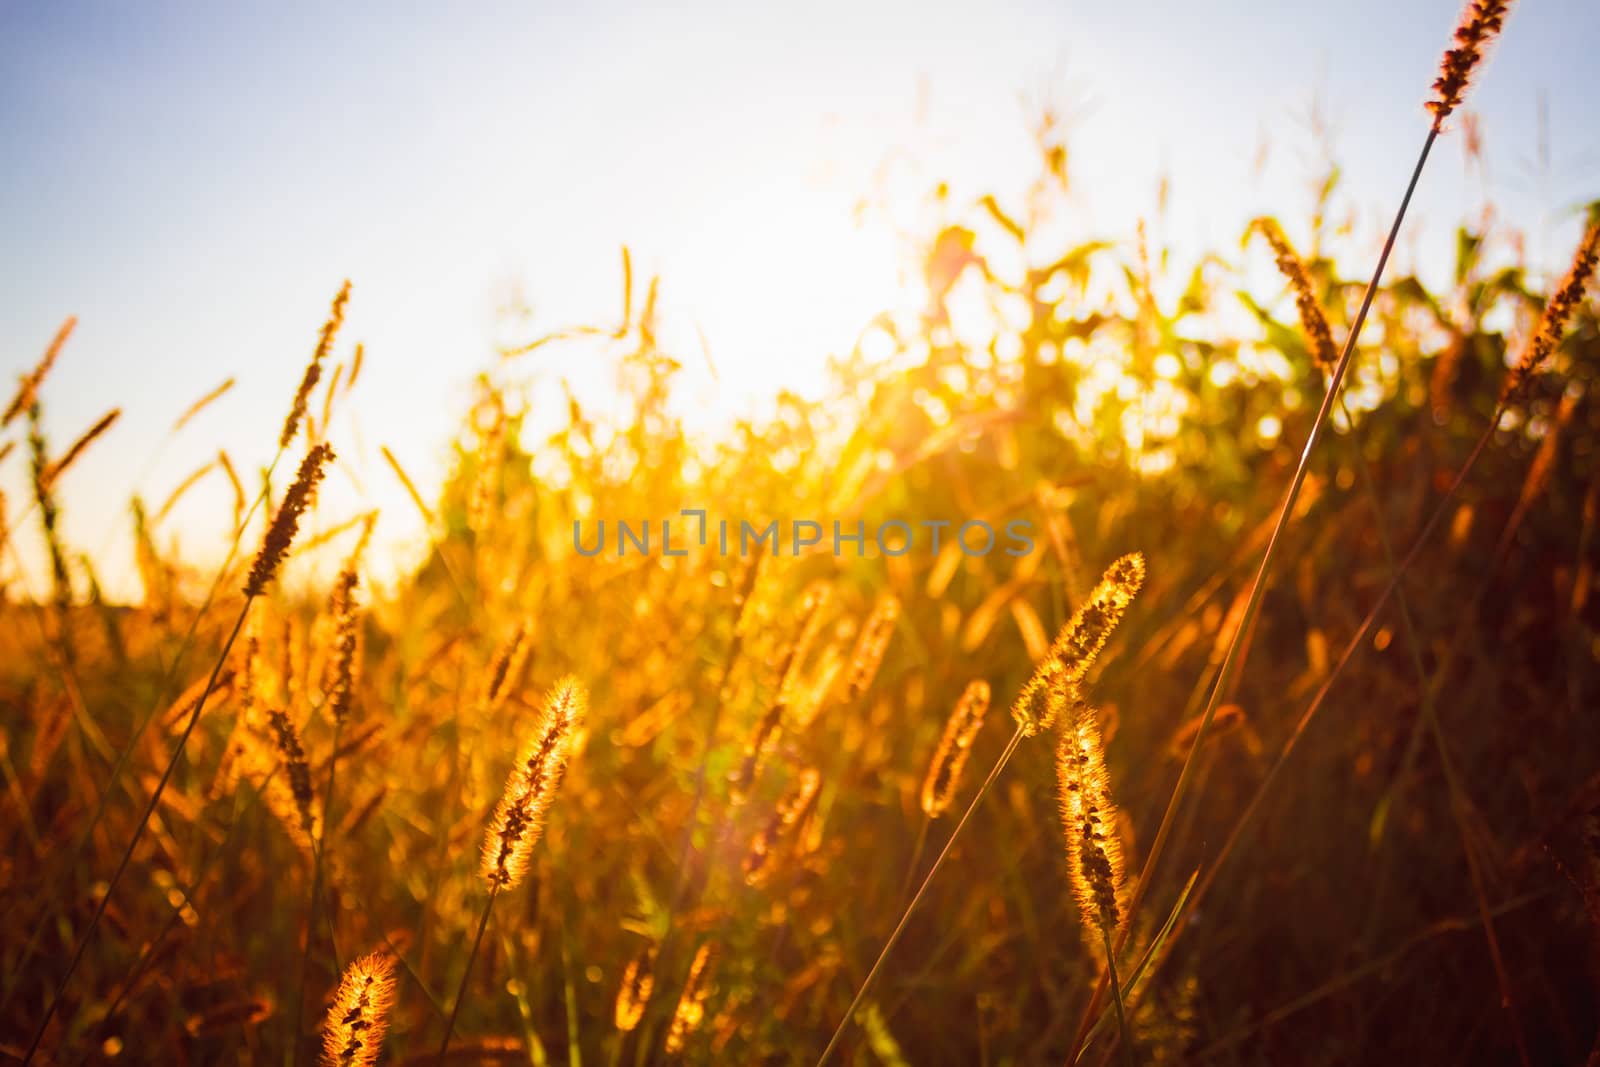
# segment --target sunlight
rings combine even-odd
[[[920,278],[908,277],[895,236],[876,217],[852,220],[849,201],[837,190],[780,178],[729,198],[696,218],[692,237],[661,258],[671,344],[674,340],[694,396],[685,416],[700,429],[722,430],[787,389],[811,400],[823,393],[828,359],[848,355],[876,314],[917,308],[923,298]]]

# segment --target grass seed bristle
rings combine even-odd
[[[273,708],[267,711],[267,721],[292,794],[298,818],[298,827],[308,842],[317,839],[315,800],[309,763],[303,744],[300,732],[283,708]]]
[[[317,485],[325,475],[326,465],[335,457],[331,448],[324,443],[315,446],[308,452],[265,535],[262,547],[254,562],[244,589],[245,595],[251,598],[261,595],[274,578],[298,530],[299,519],[311,502]]]
[[[68,470],[89,446],[115,423],[121,414],[121,408],[114,408],[104,415],[77,439],[71,445],[62,456],[51,464],[44,475],[47,484],[53,484],[64,472]]]
[[[719,951],[713,943],[708,942],[701,945],[694,956],[686,983],[677,1003],[665,1043],[665,1050],[670,1055],[680,1055],[684,1050],[690,1036],[698,1030],[704,1020],[706,1003],[711,991],[711,977]]]
[[[858,700],[870,686],[878,672],[895,629],[900,613],[899,599],[887,594],[877,602],[872,613],[863,624],[850,661],[846,693],[847,700]]]
[[[1271,248],[1278,268],[1294,292],[1297,310],[1311,355],[1319,367],[1329,371],[1336,365],[1339,354],[1328,323],[1316,294],[1308,269],[1296,252],[1276,220],[1269,217],[1259,217],[1252,223],[1252,227],[1261,233]]]
[[[519,755],[490,824],[483,850],[481,873],[493,890],[513,888],[524,877],[532,848],[542,833],[544,817],[558,786],[578,728],[584,716],[587,697],[580,683],[570,676],[557,682],[546,698],[539,725]]]
[[[0,428],[7,426],[16,418],[29,410],[35,403],[38,390],[55,363],[61,350],[77,324],[77,317],[70,317],[65,320],[34,370],[21,378],[17,390],[0,419]]]
[[[990,686],[985,680],[975,680],[966,687],[949,717],[922,787],[920,802],[925,815],[931,819],[938,818],[947,811],[953,799],[973,743],[981,729],[990,701]]]
[[[321,329],[318,341],[296,393],[279,439],[279,449],[286,449],[296,436],[301,422],[304,418],[310,396],[321,376],[321,367],[343,323],[346,306],[350,294],[351,284],[347,278],[343,283],[332,303],[329,316]]]
[[[1510,7],[1510,0],[1470,0],[1454,32],[1455,46],[1447,50],[1441,59],[1439,75],[1432,86],[1434,97],[1425,105],[1434,117],[1434,130],[1441,128],[1443,122],[1461,102],[1469,86],[1473,72],[1485,57],[1488,46],[1501,30]]]
[[[1538,324],[1522,356],[1507,377],[1502,394],[1502,403],[1513,403],[1524,398],[1534,376],[1559,345],[1568,323],[1583,300],[1588,285],[1600,261],[1600,218],[1595,218],[1589,224],[1580,242],[1568,271],[1545,305]]]
[[[376,1064],[383,1047],[394,990],[393,974],[395,963],[392,957],[382,953],[372,953],[355,960],[347,967],[335,992],[324,1026],[322,1064],[326,1067],[371,1067]]]
[[[1094,708],[1079,700],[1071,708],[1058,741],[1057,758],[1060,811],[1065,832],[1071,880],[1085,928],[1085,944],[1099,958],[1107,935],[1114,935],[1122,919],[1126,873],[1105,764],[1104,750]]]
[[[1025,736],[1033,736],[1051,728],[1076,692],[1079,685],[1142,586],[1146,571],[1143,556],[1135,551],[1114,561],[1083,603],[1063,627],[1046,656],[1013,704],[1012,714]]]
[[[627,964],[622,977],[614,1007],[614,1020],[617,1031],[626,1032],[633,1030],[641,1020],[654,988],[654,974],[657,946],[650,942]]]

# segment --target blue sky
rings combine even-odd
[[[920,181],[947,177],[958,191],[1016,190],[1032,173],[1024,96],[1048,95],[1071,105],[1077,219],[1088,235],[1129,236],[1167,174],[1174,193],[1167,236],[1182,248],[1235,242],[1245,219],[1264,211],[1303,220],[1318,162],[1306,117],[1318,101],[1365,241],[1387,218],[1427,123],[1421,104],[1460,7],[1455,0],[1284,2],[841,3],[800,5],[425,5],[9,4],[0,11],[0,375],[7,381],[32,364],[66,314],[81,322],[46,391],[48,430],[62,443],[116,404],[124,419],[65,485],[68,536],[126,572],[120,531],[134,489],[157,501],[219,447],[248,469],[268,459],[282,413],[340,278],[355,280],[348,338],[368,345],[361,391],[335,435],[347,443],[349,503],[381,505],[406,527],[376,447],[388,443],[426,484],[442,474],[446,443],[467,404],[466,381],[489,357],[496,293],[515,279],[545,325],[615,317],[619,244],[630,244],[640,272],[662,271],[668,314],[707,335],[720,375],[691,382],[698,408],[726,418],[782,385],[816,388],[823,355],[847,348],[871,312],[900,295],[901,249],[886,225],[855,226],[849,211],[885,158],[901,158]],[[1572,208],[1600,194],[1600,115],[1593,106],[1600,5],[1589,0],[1523,0],[1468,106],[1483,118],[1489,184],[1464,173],[1459,134],[1441,145],[1401,255],[1434,272],[1455,222],[1487,193],[1542,263],[1560,265],[1577,227]],[[230,374],[239,386],[175,441],[166,434],[179,411]],[[227,497],[220,484],[203,487],[173,530],[203,527]],[[23,462],[14,455],[0,474],[17,516]],[[606,381],[582,364],[551,369],[601,394]],[[1546,101],[1549,167],[1541,166],[1537,117]]]

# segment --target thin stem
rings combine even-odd
[[[1237,819],[1215,858],[1189,895],[1165,948],[1166,955],[1170,955],[1173,945],[1232,853],[1300,740],[1322,707],[1337,680],[1369,637],[1400,580],[1416,561],[1473,467],[1492,438],[1505,408],[1498,407],[1461,469],[1429,517],[1407,554],[1397,565],[1389,583],[1382,591],[1296,724],[1274,764],[1262,781],[1243,813]],[[1093,1023],[1105,990],[1103,981],[1085,1011],[1074,1046],[1076,1051]]]
[[[242,797],[236,797],[234,815],[224,830],[214,850],[203,861],[190,884],[179,890],[181,895],[178,904],[171,908],[167,921],[144,948],[99,1022],[92,1031],[77,1062],[81,1064],[88,1059],[96,1045],[94,1040],[115,1018],[125,1000],[132,994],[163,941],[176,925],[186,908],[193,907],[195,895],[203,884],[212,867],[223,855],[235,829],[249,807],[269,785],[279,769],[275,768],[263,779],[260,789],[251,789]]]
[[[912,883],[920,858],[923,853],[932,822],[931,818],[924,814],[911,854],[911,858],[900,889],[897,895],[897,904],[903,906],[907,895],[910,891]]]
[[[1374,516],[1375,528],[1387,569],[1396,585],[1395,597],[1408,657],[1417,680],[1423,717],[1438,750],[1459,838],[1467,861],[1472,888],[1494,968],[1503,1006],[1507,1012],[1522,1067],[1529,1067],[1526,1043],[1499,941],[1495,931],[1480,861],[1469,834],[1467,820],[1469,800],[1440,725],[1433,689],[1422,660],[1420,642],[1410,608],[1398,575],[1396,559],[1380,501],[1362,449],[1362,437],[1358,426],[1341,399],[1341,409],[1350,427],[1357,471]]]
[[[448,1018],[446,1032],[440,1046],[437,1062],[442,1065],[449,1047],[458,1013],[465,997],[471,972],[482,941],[499,888],[497,885],[491,891],[485,904],[478,929],[471,948],[456,997]]]
[[[185,747],[201,715],[234,643],[247,617],[254,598],[247,597],[185,727],[128,843],[88,926],[79,938],[69,965],[59,981],[23,1059],[24,1067],[32,1061],[47,1028],[58,1008],[63,994],[99,924],[116,889],[182,755]]]
[[[1339,359],[1335,367],[1281,505],[1264,554],[1253,581],[1245,609],[1214,682],[1193,741],[1127,906],[1130,917],[1135,916],[1149,888],[1196,768],[1197,761],[1223,695],[1238,663],[1243,635],[1249,632],[1262,600],[1270,570],[1309,470],[1310,459],[1328,421],[1328,416],[1356,350],[1360,334],[1426,162],[1439,131],[1434,126],[1425,139],[1399,207]],[[1104,975],[1080,1025],[1074,1049],[1081,1045],[1089,1022],[1104,996],[1106,981]],[[1130,920],[1115,939],[1119,948],[1125,944],[1135,924]]]
[[[1122,1059],[1126,1067],[1133,1067],[1134,1062],[1131,1036],[1127,1024],[1122,994],[1118,980],[1109,927],[1102,927],[1102,938],[1106,956],[1106,967],[1118,1025]]]
[[[927,891],[968,821],[1009,761],[1024,735],[1020,726],[1014,733],[989,774],[971,801],[915,894],[904,910],[897,924],[856,993],[823,1052],[817,1061],[817,1067],[822,1067],[838,1045],[875,979],[907,926],[910,918]]]
[[[1216,1054],[1318,1002],[1372,974],[1393,970],[1395,963],[1428,941],[1446,934],[1471,930],[1473,919],[1469,916],[1441,918],[1399,942],[1390,952],[1344,971],[1309,992],[1296,997],[1197,1051],[1192,1057],[1193,1063],[1212,1060]],[[1510,913],[1549,896],[1551,890],[1541,890],[1521,895],[1494,907],[1492,914],[1497,916]]]
[[[339,747],[344,722],[341,716],[335,722],[332,747],[329,757],[328,778],[325,790],[322,823],[314,848],[314,873],[306,921],[306,932],[298,993],[295,1000],[291,1034],[292,1046],[292,1063],[298,1065],[300,1061],[301,1037],[305,994],[309,979],[313,941],[315,936],[318,905],[322,890],[325,852],[333,811],[333,803]],[[331,913],[329,917],[331,931],[332,918]]]
[[[64,870],[77,870],[82,854],[104,815],[117,784],[146,729],[166,703],[179,668],[236,555],[243,533],[266,494],[265,486],[258,494],[236,529],[225,558],[215,574],[205,597],[191,621],[172,663],[163,677],[157,702],[142,717],[126,745],[118,753],[87,826],[74,845]],[[7,979],[5,992],[0,997],[0,1013],[6,1007],[16,987],[16,980],[30,960],[39,935],[51,924],[40,922],[34,924],[23,950]],[[284,453],[281,447],[265,473],[268,481]],[[75,696],[77,691],[74,685],[70,690]]]

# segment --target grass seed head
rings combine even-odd
[[[641,1020],[653,990],[657,946],[652,943],[645,946],[628,964],[624,971],[614,1007],[614,1021],[617,1029],[622,1032],[628,1032],[634,1029]]]
[[[771,817],[755,836],[743,864],[743,870],[747,884],[760,885],[770,873],[772,857],[777,848],[799,828],[801,821],[809,811],[820,787],[820,774],[815,768],[806,768],[779,800]]]
[[[313,499],[315,488],[325,475],[326,466],[335,456],[328,444],[322,443],[315,446],[307,453],[264,538],[263,545],[253,564],[244,590],[246,596],[251,598],[261,595],[274,578],[298,530],[299,519]]]
[[[372,1067],[381,1053],[394,991],[394,959],[380,953],[374,953],[355,959],[344,972],[328,1012],[324,1028],[322,1064],[326,1067]]]
[[[20,379],[17,391],[0,418],[0,429],[7,425],[34,405],[38,390],[56,361],[62,348],[77,324],[76,317],[70,317],[65,320],[34,370]]]
[[[1559,345],[1567,325],[1583,298],[1600,260],[1600,216],[1592,219],[1575,253],[1573,261],[1565,277],[1546,303],[1538,325],[1521,358],[1508,375],[1502,394],[1502,403],[1512,403],[1525,398],[1533,377]]]
[[[1145,568],[1143,556],[1135,551],[1116,560],[1060,632],[1047,655],[1013,703],[1012,716],[1027,737],[1049,730],[1077,695],[1079,685],[1144,582]]]
[[[298,820],[298,828],[308,842],[317,838],[314,792],[311,781],[310,765],[304,748],[300,732],[283,708],[273,708],[267,712],[267,721],[293,798]]]
[[[767,756],[776,746],[783,732],[783,723],[786,707],[781,701],[772,704],[759,721],[748,742],[741,762],[729,776],[730,797],[734,804],[744,803]]]
[[[355,596],[359,580],[355,566],[346,567],[337,577],[332,596],[332,604],[335,620],[333,682],[328,701],[333,719],[337,724],[347,720],[353,704],[359,664],[359,605]]]
[[[330,350],[342,324],[350,291],[350,282],[345,280],[333,301],[329,316],[321,330],[317,345],[302,377],[280,436],[279,447],[286,448],[293,441],[304,418],[310,396],[321,376],[321,364]]]
[[[103,416],[76,440],[72,444],[62,456],[49,466],[44,475],[47,484],[53,484],[82,454],[94,441],[108,430],[120,418],[121,408],[114,408]]]
[[[665,1048],[669,1055],[679,1055],[684,1051],[689,1037],[698,1030],[704,1019],[706,1002],[711,991],[711,978],[719,951],[713,943],[708,942],[701,945],[694,956],[688,976],[669,1027]]]
[[[493,890],[512,888],[524,878],[532,848],[542,833],[544,818],[560,780],[577,731],[585,713],[587,696],[579,681],[569,676],[558,681],[547,696],[539,724],[519,755],[490,824],[483,850],[481,873]]]
[[[863,624],[851,658],[847,686],[847,699],[854,701],[862,696],[875,678],[894,632],[900,612],[900,603],[893,595],[887,595],[878,601],[872,613]]]
[[[1079,700],[1071,708],[1058,742],[1057,761],[1060,809],[1065,834],[1071,881],[1084,923],[1086,943],[1097,955],[1103,951],[1102,934],[1114,934],[1122,918],[1126,874],[1120,840],[1116,828],[1117,811],[1112,803],[1101,737],[1094,709]]]
[[[921,795],[921,807],[929,819],[938,818],[949,808],[973,743],[981,729],[991,697],[989,683],[976,679],[967,686],[950,715],[923,784]]]
[[[480,713],[486,715],[494,713],[503,705],[511,687],[519,678],[531,647],[531,626],[525,618],[518,625],[497,652],[490,664],[480,704]]]
[[[1276,264],[1294,292],[1297,309],[1309,349],[1316,363],[1325,370],[1332,370],[1338,359],[1338,354],[1329,325],[1319,302],[1307,267],[1295,251],[1277,221],[1268,217],[1260,217],[1252,223],[1253,228],[1261,233],[1272,249]]]
[[[1432,87],[1435,96],[1425,105],[1434,117],[1434,129],[1440,129],[1444,121],[1461,102],[1469,86],[1472,74],[1483,59],[1489,45],[1502,28],[1510,6],[1510,0],[1470,0],[1454,33],[1455,45],[1444,53],[1440,65],[1440,72]]]

